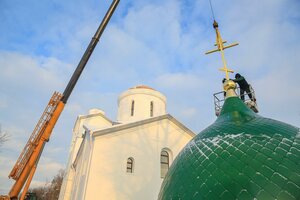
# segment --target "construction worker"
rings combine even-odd
[[[223,86],[226,80],[226,78],[223,78],[222,82],[223,84]],[[223,91],[224,97],[225,99],[226,95],[226,91]]]
[[[249,85],[245,78],[238,73],[236,73],[235,78],[233,81],[237,83],[239,85],[240,89],[240,97],[244,102],[245,97],[244,95],[245,91],[246,91],[250,99],[255,102],[256,100],[257,99],[253,98],[251,93]]]

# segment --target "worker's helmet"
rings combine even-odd
[[[236,73],[235,78],[240,78],[242,76],[238,73]]]

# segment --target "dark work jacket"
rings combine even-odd
[[[232,80],[237,83],[238,83],[239,87],[243,90],[247,90],[245,89],[249,88],[249,85],[243,76],[240,76],[242,77]]]

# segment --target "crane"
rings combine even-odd
[[[78,80],[92,53],[96,46],[104,30],[115,10],[120,0],[113,0],[103,19],[96,32],[92,38],[77,67],[72,76],[62,95],[58,92],[54,92],[50,100],[37,124],[24,148],[9,175],[9,178],[15,179],[15,182],[11,188],[9,194],[0,196],[0,200],[18,199],[19,194],[23,187],[23,191],[20,197],[21,200],[24,199],[30,184],[35,172],[38,163],[46,142],[48,142],[51,135],[52,131],[70,96],[74,87]]]

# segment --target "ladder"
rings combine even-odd
[[[62,97],[61,93],[55,92],[54,93],[49,102],[42,115],[32,133],[28,141],[20,155],[17,161],[9,175],[9,178],[16,180],[18,179],[34,150],[46,127],[53,113]]]

